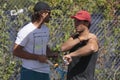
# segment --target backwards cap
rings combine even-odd
[[[81,20],[85,20],[91,23],[91,16],[89,12],[83,10],[78,12],[73,16],[70,17],[76,19]]]
[[[51,9],[49,5],[47,3],[43,2],[37,2],[39,3],[35,3],[37,4],[35,5],[33,10],[35,11],[33,12],[37,12],[42,10],[46,10],[50,11]]]

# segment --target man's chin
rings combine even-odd
[[[79,30],[75,31],[78,33],[82,33],[84,31],[77,31]]]

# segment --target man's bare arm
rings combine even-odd
[[[42,55],[32,54],[28,52],[23,50],[23,46],[22,46],[15,44],[14,47],[13,51],[13,55],[18,57],[21,58],[32,60],[37,60],[41,62],[46,62],[47,57],[46,59],[46,57]]]
[[[61,45],[61,51],[68,51],[69,50],[77,44],[81,42],[80,41],[79,38],[73,39],[71,36],[66,42]]]
[[[85,56],[91,53],[91,52],[95,52],[98,51],[98,44],[97,39],[93,38],[91,39],[89,39],[88,43],[86,43],[88,44],[83,47],[69,54],[68,55],[72,57],[79,56]]]

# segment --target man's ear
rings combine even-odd
[[[87,21],[85,21],[85,25],[88,26],[91,24]]]

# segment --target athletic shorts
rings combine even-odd
[[[22,68],[20,74],[21,76],[20,80],[50,80],[49,74],[45,73],[38,72],[30,70],[31,69],[27,69],[23,67]]]

